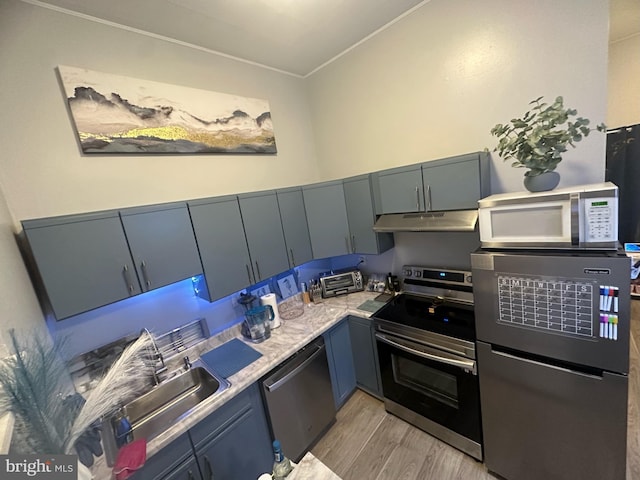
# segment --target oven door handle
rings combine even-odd
[[[476,361],[471,360],[460,360],[431,353],[413,348],[410,344],[398,339],[391,339],[387,336],[379,333],[375,333],[375,337],[382,342],[404,351],[426,359],[445,364],[460,368],[473,374],[473,375],[477,375]]]

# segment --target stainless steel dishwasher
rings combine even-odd
[[[262,382],[262,388],[274,438],[280,441],[284,454],[296,462],[307,452],[309,448],[335,421],[336,413],[324,340],[321,336],[272,371]]]

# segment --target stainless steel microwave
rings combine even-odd
[[[610,182],[606,182],[535,193],[523,192],[498,194],[487,197],[479,201],[478,219],[481,244],[482,248],[558,249],[579,250],[616,250],[618,246],[618,187]]]

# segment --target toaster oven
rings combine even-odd
[[[345,294],[364,290],[364,287],[362,274],[358,269],[346,272],[328,275],[320,278],[320,282],[323,298],[333,297],[341,294]]]

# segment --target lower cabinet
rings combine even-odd
[[[383,396],[382,391],[375,337],[375,332],[373,320],[354,316],[349,316],[348,319],[352,353],[357,386],[367,392],[379,398]]]
[[[262,473],[271,472],[273,461],[271,438],[258,384],[255,383],[192,428],[189,433],[193,444],[203,480],[234,480],[255,479]]]
[[[356,387],[356,378],[353,360],[348,317],[344,319],[325,333],[324,336],[335,404],[337,410],[339,409],[349,397]]]
[[[185,433],[172,442],[159,453],[149,458],[143,467],[135,472],[129,479],[133,480],[201,480],[200,472],[193,451],[189,435]]]
[[[192,458],[188,461],[181,465],[166,476],[160,477],[164,480],[199,480],[202,478],[199,470],[197,462],[195,458]],[[143,477],[146,479],[147,477]]]
[[[138,480],[235,480],[255,479],[262,473],[271,472],[273,461],[271,438],[257,382],[252,385],[194,426],[188,433],[181,436],[160,452],[149,459],[142,469],[138,470],[132,478]]]

